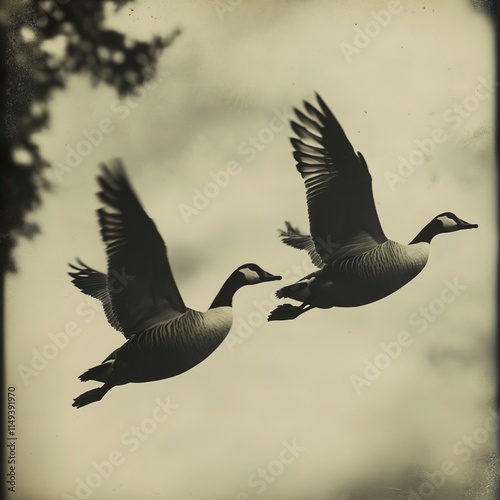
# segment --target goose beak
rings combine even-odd
[[[459,219],[459,222],[458,229],[468,229],[477,228],[479,227],[478,224],[472,224],[465,221],[461,219]]]
[[[273,281],[280,280],[283,278],[280,276],[271,274],[265,271],[261,279],[262,282]]]

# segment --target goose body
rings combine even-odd
[[[219,347],[229,332],[232,324],[232,311],[230,307],[221,307],[203,312],[187,309],[185,313],[167,322],[158,323],[134,335],[122,346],[109,355],[98,368],[106,375],[98,380],[105,383],[109,378],[114,371],[114,380],[116,385],[154,381],[172,377],[183,373],[200,363]],[[89,379],[83,373],[82,380]]]
[[[201,312],[186,307],[178,290],[168,263],[165,245],[153,222],[146,214],[131,187],[121,163],[117,160],[110,169],[103,164],[103,173],[97,178],[102,190],[97,194],[105,207],[97,211],[108,258],[108,273],[104,274],[78,261],[78,265],[72,265],[70,275],[74,284],[83,292],[101,301],[108,322],[128,340],[114,351],[100,364],[91,368],[80,376],[81,381],[94,380],[104,383],[101,387],[85,392],[74,400],[73,406],[81,407],[100,400],[113,386],[159,380],[178,375],[192,368],[207,358],[223,341],[229,332],[232,324],[232,301],[234,293],[242,286],[281,279],[265,271],[255,264],[246,264],[239,267],[229,276],[207,311]]]
[[[295,284],[285,287],[278,292],[278,297],[282,298],[287,297],[306,302],[314,298],[314,306],[319,308],[342,307],[353,307],[367,304],[378,300],[389,295],[403,286],[416,276],[424,267],[427,261],[429,253],[429,245],[424,243],[418,244],[414,249],[389,240],[375,248],[362,254],[334,261],[331,265],[304,278]]]
[[[427,263],[431,239],[437,234],[478,227],[462,220],[450,212],[439,214],[426,225],[408,245],[389,240],[383,232],[375,207],[368,167],[361,153],[356,154],[340,125],[321,97],[317,94],[318,108],[305,101],[306,114],[296,109],[296,114],[301,123],[291,122],[292,128],[299,138],[291,138],[298,170],[305,182],[309,220],[311,234],[304,234],[287,222],[285,230],[280,230],[280,237],[284,243],[295,248],[307,251],[312,261],[320,269],[295,283],[277,291],[278,298],[288,298],[301,302],[299,306],[284,304],[277,307],[269,316],[269,321],[293,319],[312,308],[356,307],[380,300],[398,290],[420,273]]]

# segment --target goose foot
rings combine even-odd
[[[94,402],[100,401],[104,396],[114,385],[109,384],[105,384],[100,387],[86,392],[75,398],[72,406],[78,408],[85,406]]]
[[[290,304],[284,304],[280,305],[270,313],[268,317],[268,321],[287,320],[294,319],[304,312],[310,309],[310,307],[306,309],[304,304],[300,306],[294,306]]]

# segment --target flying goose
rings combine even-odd
[[[241,286],[282,279],[250,263],[238,267],[225,282],[206,312],[197,311],[186,307],[175,283],[167,257],[165,244],[152,221],[145,212],[131,187],[120,160],[115,160],[110,166],[102,165],[102,172],[97,179],[101,189],[97,196],[105,206],[97,211],[100,228],[107,255],[107,274],[92,269],[79,260],[77,265],[70,265],[72,281],[82,292],[100,300],[109,323],[128,340],[112,353],[100,364],[88,370],[79,377],[81,381],[93,380],[103,382],[102,386],[84,393],[74,399],[73,406],[78,408],[100,400],[114,386],[135,382],[145,382],[169,378],[187,371],[208,357],[222,342],[229,332],[232,322],[232,297]]]
[[[431,239],[438,234],[479,227],[459,218],[451,212],[441,213],[428,223],[407,246],[388,239],[383,232],[375,207],[369,170],[361,153],[356,153],[337,120],[317,93],[318,108],[304,101],[306,114],[295,108],[295,113],[302,124],[291,121],[292,128],[298,138],[291,138],[297,168],[305,182],[309,222],[311,235],[304,234],[287,222],[285,230],[280,230],[280,238],[286,244],[306,251],[319,270],[304,277],[294,284],[282,288],[276,292],[277,298],[288,298],[301,302],[298,306],[287,304],[279,305],[269,316],[269,321],[293,319],[312,308],[350,307],[364,305],[386,297],[412,280],[425,266],[428,259]]]

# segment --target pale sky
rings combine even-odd
[[[144,40],[180,27],[183,33],[159,60],[157,82],[139,93],[142,100],[118,102],[114,91],[103,85],[92,87],[86,77],[75,76],[50,102],[51,126],[36,138],[46,160],[72,169],[59,179],[55,169],[47,172],[57,189],[44,195],[43,207],[31,216],[43,230],[32,242],[22,241],[15,254],[20,272],[7,282],[7,383],[16,387],[18,411],[18,499],[82,498],[90,481],[91,499],[226,500],[257,498],[264,500],[339,500],[355,489],[377,482],[384,488],[417,489],[448,460],[450,472],[431,498],[461,500],[466,487],[472,487],[478,500],[493,498],[487,489],[494,471],[494,435],[484,430],[494,399],[494,284],[496,258],[495,179],[493,147],[493,34],[489,20],[465,1],[254,1],[217,11],[213,2],[140,1],[109,17],[109,25]],[[312,270],[306,255],[279,243],[276,230],[287,220],[308,231],[304,185],[291,156],[289,110],[318,91],[340,121],[355,149],[362,152],[370,167],[379,217],[388,237],[406,244],[437,214],[449,210],[480,228],[436,237],[426,269],[406,287],[382,301],[361,308],[314,310],[291,322],[265,323],[264,318],[274,298],[275,282],[244,288],[235,295],[233,329],[227,341],[205,363],[174,379],[114,388],[102,401],[76,411],[71,400],[94,386],[77,378],[125,341],[70,282],[67,264],[79,256],[90,266],[105,270],[105,255],[95,219],[98,163],[114,157],[123,158],[135,190],[167,243],[171,265],[186,305],[204,311],[228,275],[239,265],[251,261],[291,282]],[[355,387],[367,368],[403,331],[409,339],[397,357],[371,381]],[[104,123],[102,138],[82,161],[69,166],[68,150],[85,151],[86,134]],[[224,185],[201,209],[200,192],[208,193],[215,176]],[[67,329],[74,334],[62,349],[50,350],[55,335]],[[161,423],[151,419],[170,400],[169,417]],[[113,471],[96,474],[96,466],[114,459]],[[401,175],[402,158],[419,165]],[[144,426],[144,442],[133,436],[134,426]],[[21,376],[22,366],[38,373]],[[442,293],[454,299],[445,305]]]

